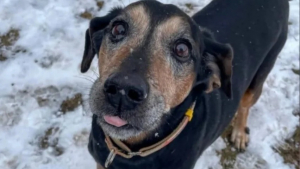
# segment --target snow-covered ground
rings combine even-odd
[[[88,19],[83,18],[81,14],[87,11],[96,16],[104,15],[114,6],[125,6],[134,0],[106,0],[102,7],[98,7],[95,0],[0,0],[0,37],[8,39],[12,44],[0,42],[0,169],[84,169],[95,168],[95,163],[87,150],[87,145],[91,119],[91,115],[86,104],[80,104],[75,110],[71,110],[78,103],[85,102],[93,80],[97,77],[97,67],[94,61],[92,69],[95,70],[82,75],[79,70],[84,44],[84,33],[89,23]],[[265,84],[262,96],[257,104],[252,108],[248,123],[251,129],[250,144],[246,152],[238,155],[233,167],[240,169],[264,168],[277,169],[293,169],[294,166],[284,163],[282,157],[271,148],[292,136],[299,122],[297,117],[292,112],[299,108],[299,76],[292,72],[292,68],[299,69],[299,0],[293,0],[289,3],[291,8],[290,17],[290,26],[288,40]],[[208,148],[197,162],[196,169],[222,169],[220,161],[221,157],[220,151],[226,147],[224,140],[220,137],[212,146]],[[192,15],[211,0],[162,0],[162,2],[175,4]],[[68,98],[72,98],[76,93],[82,93],[71,101],[62,103]],[[8,32],[12,36],[7,36]]]

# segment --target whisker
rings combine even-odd
[[[96,81],[96,78],[86,75],[83,75],[78,77],[82,77],[89,78],[91,80]]]
[[[93,77],[87,75],[83,75],[83,77],[87,77],[90,78],[90,79],[95,81],[96,79]]]
[[[97,72],[93,69],[91,69],[93,73],[96,77],[97,78],[101,77],[99,76],[101,75],[97,74]]]
[[[94,83],[96,81],[94,79],[90,79],[85,77],[75,76],[75,77],[87,80],[88,81]]]

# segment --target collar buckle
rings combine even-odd
[[[111,150],[105,162],[105,168],[108,168],[109,166],[113,161],[116,155],[116,153],[114,149],[111,149]]]

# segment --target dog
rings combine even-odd
[[[98,168],[123,169],[192,169],[203,151],[216,140],[230,123],[236,113],[236,121],[234,125],[231,140],[237,149],[244,150],[249,142],[249,130],[247,126],[247,117],[251,106],[256,103],[262,91],[263,85],[287,39],[289,6],[288,0],[214,0],[203,9],[191,17],[175,6],[170,4],[163,4],[157,1],[144,0],[133,3],[123,8],[114,8],[105,16],[93,18],[86,33],[85,46],[81,68],[83,73],[88,70],[95,55],[98,56],[99,73],[100,77],[94,82],[90,91],[89,100],[90,109],[93,114],[91,131],[88,148],[90,153],[97,163]]]

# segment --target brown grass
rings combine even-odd
[[[48,129],[47,129],[44,134],[39,140],[39,147],[44,150],[50,147],[53,148],[53,155],[58,156],[59,156],[63,154],[63,148],[58,146],[58,143],[59,139],[54,135],[57,134],[59,132],[59,128],[57,127],[52,127]]]
[[[295,74],[300,75],[300,70],[298,69],[292,69],[292,70]]]
[[[0,36],[0,47],[7,46],[5,47],[11,46],[18,40],[19,36],[19,30],[15,29],[11,29],[9,32],[2,36]]]
[[[72,98],[68,98],[64,101],[63,101],[60,107],[60,109],[63,113],[64,114],[70,111],[72,111],[76,109],[79,105],[81,105],[83,100],[82,99],[82,95],[79,93],[75,94]]]
[[[105,1],[99,1],[97,2],[98,10],[101,10],[103,8],[104,2]]]
[[[236,158],[238,154],[238,152],[236,151],[232,151],[234,150],[230,144],[230,142],[229,141],[232,130],[232,126],[230,124],[225,130],[221,136],[224,140],[226,144],[226,148],[222,149],[220,152],[216,152],[221,156],[220,161],[220,163],[223,168],[224,169],[233,169],[236,162]]]
[[[293,136],[285,141],[285,142],[277,147],[273,147],[274,151],[281,155],[283,158],[285,163],[289,164],[294,165],[296,169],[300,169],[300,161],[299,163],[300,157],[300,126],[297,126],[296,130]]]
[[[90,12],[86,11],[82,13],[81,12],[80,17],[81,17],[85,19],[90,19],[88,20],[92,19],[93,16]]]
[[[0,51],[0,62],[3,61],[7,60],[7,57],[3,56],[5,55],[1,53],[3,52]]]
[[[185,5],[189,10],[193,10],[195,5],[191,3],[186,3]]]
[[[9,47],[13,45],[19,38],[19,30],[15,29],[11,29],[9,32],[1,36],[0,37],[0,62],[3,61],[7,60],[7,56],[4,56],[4,54],[1,50],[1,48],[5,47]]]

